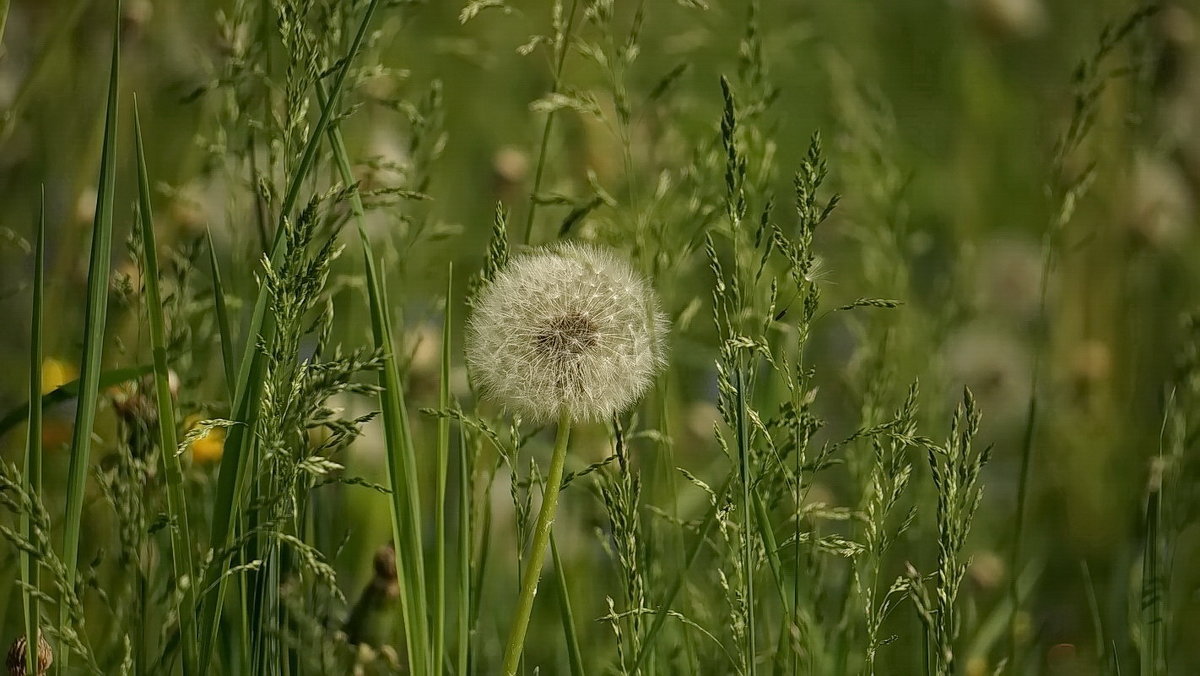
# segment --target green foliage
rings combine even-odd
[[[0,643],[41,631],[62,673],[201,674],[522,674],[1159,674],[1196,672],[1197,551],[1200,342],[1194,226],[1200,203],[1189,127],[1200,70],[1185,3],[1019,3],[1046,13],[1006,14],[1003,0],[908,4],[571,0],[523,5],[504,1],[312,0],[153,2],[38,4],[0,1],[0,177],[9,186],[0,236],[0,303],[14,328],[0,337],[0,455]],[[638,404],[602,423],[537,427],[479,396],[461,350],[478,294],[518,256],[559,239],[610,248],[652,282],[671,321],[669,365]],[[112,238],[125,236],[128,256],[113,256]],[[133,134],[118,133],[127,107]]]

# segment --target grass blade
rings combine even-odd
[[[259,338],[269,343],[272,330],[268,317],[266,285],[260,285],[249,327],[245,334],[245,345],[236,383],[233,409],[234,419],[242,423],[230,428],[219,472],[217,492],[213,510],[211,546],[216,553],[225,550],[231,543],[235,524],[240,523],[242,505],[241,496],[247,484],[250,452],[258,417],[264,361],[256,345]],[[316,160],[317,150],[333,119],[333,109],[380,0],[372,0],[367,7],[347,54],[341,61],[330,89],[330,95],[324,104],[289,184],[280,212],[281,220],[290,216],[305,181]],[[200,627],[201,634],[200,673],[207,672],[221,612],[227,576],[222,575],[223,560],[216,558],[205,576],[204,590],[216,585],[213,596],[205,601]],[[283,226],[276,231],[270,259],[277,263],[284,254]]]
[[[445,527],[445,496],[449,461],[450,421],[449,417],[441,416],[438,420],[437,436],[435,522],[434,591],[434,630],[432,655],[435,665],[440,668],[443,661],[445,622],[445,560],[446,556]],[[450,379],[452,312],[451,300],[452,296],[453,268],[452,262],[448,267],[446,298],[442,336],[439,395],[439,408],[443,411],[449,410],[451,404]]]
[[[585,673],[573,614],[565,572],[561,560],[555,536],[551,533],[550,544],[553,563],[555,570],[555,580],[559,601],[560,617],[563,627],[568,656],[568,660],[572,676],[584,676]]]
[[[470,565],[472,556],[471,519],[471,502],[473,493],[471,481],[472,465],[469,455],[465,430],[460,425],[458,451],[458,579],[459,583],[457,617],[457,675],[465,676],[469,673],[472,584]]]
[[[364,212],[360,196],[355,192],[351,197],[351,206],[356,218],[363,254],[370,315],[375,346],[383,352],[385,365],[378,378],[383,389],[380,396],[386,443],[393,532],[399,564],[410,584],[401,585],[400,606],[405,628],[410,673],[436,673],[435,665],[426,654],[428,629],[426,625],[424,559],[420,533],[420,506],[414,448],[398,366],[393,349],[394,342],[386,297],[386,284],[376,263],[374,251],[365,229]],[[334,123],[327,131],[341,180],[348,185],[355,183],[350,163],[339,128]],[[318,100],[325,106],[331,99],[318,82]]]
[[[67,492],[64,522],[64,560],[67,580],[74,582],[77,575],[83,500],[91,449],[91,436],[99,395],[99,379],[102,363],[111,259],[112,219],[115,182],[115,151],[118,96],[121,10],[119,0],[115,8],[112,51],[101,159],[89,263],[79,401],[74,422],[67,482]],[[68,671],[70,655],[66,649],[59,651],[63,673]],[[60,613],[60,630],[68,629],[68,610],[64,604]]]
[[[746,400],[746,383],[743,371],[739,369],[736,374],[736,391],[737,397],[736,428],[739,464],[739,474],[742,491],[741,509],[742,507],[743,548],[744,586],[743,590],[746,600],[746,665],[749,675],[753,676],[757,673],[756,644],[754,566],[752,531],[750,524],[753,507],[751,467],[748,413],[748,404]]]
[[[191,532],[188,521],[182,471],[176,450],[178,443],[166,348],[167,342],[161,295],[158,283],[158,264],[150,194],[150,183],[146,165],[136,96],[134,102],[134,126],[138,184],[138,210],[141,229],[144,278],[148,326],[153,357],[159,440],[167,488],[167,515],[172,524],[170,531],[175,580],[183,589],[177,605],[185,674],[193,673],[198,649],[194,627],[194,593],[196,578],[191,546]]]
[[[415,453],[398,364],[394,352],[394,343],[386,291],[386,278],[371,259],[368,269],[367,283],[373,330],[377,348],[385,353],[384,368],[380,373],[382,414],[385,428],[389,480],[392,493],[392,512],[398,551],[403,547],[405,553],[402,558],[408,583],[413,587],[411,614],[411,625],[406,633],[417,650],[413,658],[421,671],[415,673],[435,673],[425,652],[428,645],[428,630],[426,624],[424,558],[421,537],[421,517]]]
[[[36,237],[30,341],[29,374],[29,394],[32,405],[28,407],[26,452],[24,465],[25,489],[31,496],[40,496],[42,485],[42,447],[41,366],[43,359],[42,337],[45,235],[45,198],[43,185]],[[27,641],[26,673],[37,673],[39,641],[36,637],[40,634],[40,601],[31,591],[40,591],[39,564],[29,552],[21,551],[21,573],[25,631]],[[29,513],[22,513],[22,531],[27,541],[34,542],[33,525]]]
[[[104,389],[131,381],[152,372],[153,365],[138,365],[140,366],[118,368],[102,372],[99,377],[99,388]],[[81,380],[75,379],[43,395],[39,392],[29,401],[35,401],[43,410],[78,396]],[[7,413],[0,420],[0,437],[28,418],[31,403],[25,402]]]

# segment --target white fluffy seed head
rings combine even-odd
[[[642,396],[665,361],[665,339],[669,325],[652,289],[627,262],[602,249],[586,245],[567,243],[531,252],[513,261],[480,292],[468,325],[466,354],[469,366],[483,393],[525,418],[541,422],[552,420],[565,410],[576,420],[601,420],[629,407]]]

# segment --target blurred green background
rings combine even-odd
[[[828,306],[875,295],[905,301],[887,320],[898,333],[897,383],[922,378],[923,417],[941,430],[963,383],[978,395],[984,415],[981,440],[994,446],[982,507],[972,535],[971,601],[983,611],[1003,597],[1022,434],[1030,391],[1044,235],[1058,207],[1045,188],[1055,182],[1054,146],[1072,112],[1072,71],[1095,49],[1101,28],[1135,8],[1129,0],[803,0],[761,0],[756,20],[767,77],[779,94],[758,124],[770,131],[781,196],[816,130],[822,132],[842,207],[818,238]],[[1087,154],[1097,162],[1096,184],[1069,225],[1050,281],[1026,548],[1038,576],[1024,621],[1051,664],[1057,643],[1094,650],[1083,563],[1087,565],[1105,620],[1120,627],[1128,617],[1144,504],[1177,355],[1188,339],[1180,318],[1200,301],[1196,206],[1200,188],[1200,5],[1172,1],[1126,42],[1110,67],[1121,68],[1101,99]],[[553,70],[543,49],[523,56],[517,48],[550,29],[550,2],[513,2],[515,10],[489,9],[463,24],[461,2],[432,2],[383,10],[365,64],[379,63],[402,72],[363,81],[360,107],[343,124],[353,156],[404,164],[413,129],[391,99],[419,100],[439,81],[444,145],[418,209],[425,231],[385,210],[372,214],[372,228],[393,242],[392,298],[401,299],[413,352],[411,406],[434,405],[439,302],[447,261],[454,261],[460,289],[482,262],[497,200],[513,209],[513,233],[523,224],[544,116],[529,107],[549,90]],[[24,402],[31,263],[28,247],[43,186],[49,230],[45,377],[65,382],[75,375],[107,72],[111,6],[99,1],[13,0],[3,38],[0,69],[0,413]],[[124,1],[121,144],[128,145],[133,92],[137,94],[154,179],[161,246],[184,246],[212,228],[237,310],[254,280],[256,225],[243,197],[247,186],[222,170],[221,91],[194,94],[217,78],[232,41],[256,37],[223,35],[218,17],[229,1]],[[557,118],[543,192],[587,195],[589,170],[601,186],[656,185],[659,168],[684,162],[721,116],[720,74],[736,75],[748,22],[745,2],[646,2],[639,56],[627,74],[627,87],[642,98],[681,64],[668,103],[633,126],[636,176],[627,176],[618,143],[604,127],[568,111]],[[690,423],[678,455],[683,466],[712,454],[711,332],[706,310],[674,337],[673,370],[681,374],[677,401]],[[835,430],[853,430],[857,409],[854,325],[839,319],[824,323],[817,338],[821,405]],[[339,565],[347,591],[367,580],[371,551],[388,537],[382,497],[353,497],[361,520]],[[1198,619],[1199,543],[1193,526],[1175,543],[1174,622],[1185,635]],[[113,366],[144,363],[138,315],[113,301],[106,358]],[[355,282],[348,275],[338,296],[338,337],[349,345],[365,344],[369,335]],[[65,474],[69,403],[47,416],[47,484]],[[198,376],[217,363],[200,357],[180,401],[185,413],[214,414],[220,390]],[[132,153],[120,153],[115,242],[122,242],[133,222]],[[699,275],[659,290],[673,316],[709,293],[710,279]],[[364,476],[381,476],[377,434],[369,434],[351,450],[350,466]],[[574,54],[566,62],[563,79],[572,90],[603,89],[602,75]],[[19,629],[16,595],[7,587],[0,594],[0,644],[6,645]],[[1176,642],[1176,673],[1200,673],[1200,646]],[[24,441],[19,427],[0,438],[0,451],[15,462]],[[602,595],[582,595],[581,618],[604,613]],[[136,274],[123,247],[114,247],[114,271]],[[15,570],[15,551],[0,549],[0,580]],[[629,25],[635,3],[617,3],[618,24]],[[542,219],[561,219],[567,208],[548,205]],[[593,641],[604,641],[605,628],[585,623]],[[587,547],[588,527],[582,524],[573,546]],[[847,505],[835,484],[824,499]],[[895,236],[885,245],[876,236],[880,226]],[[602,208],[592,218],[620,218]]]

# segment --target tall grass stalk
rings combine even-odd
[[[162,297],[159,287],[159,270],[150,194],[150,181],[146,164],[139,114],[135,96],[134,103],[134,129],[138,184],[138,212],[141,228],[145,300],[154,368],[154,379],[160,449],[167,486],[167,508],[175,584],[180,591],[176,608],[183,651],[183,669],[185,674],[192,674],[195,668],[198,649],[194,627],[194,593],[196,581],[192,550],[192,533],[189,524],[183,475],[179,458],[173,397],[170,384],[171,374],[167,359],[167,342]]]
[[[533,230],[536,213],[539,202],[538,198],[543,179],[556,110],[552,109],[547,111],[540,142],[533,182],[530,193],[530,201],[526,215],[524,234],[524,244],[533,245]],[[554,72],[550,95],[559,93],[562,83],[562,75],[567,54],[572,50],[572,35],[575,24],[578,0],[572,0],[566,21],[562,27],[556,26],[554,45]],[[559,3],[555,7],[562,7]]]
[[[41,402],[43,350],[42,330],[43,326],[45,244],[45,198],[43,185],[41,193],[34,254],[33,300],[30,327],[29,382],[29,399],[26,448],[23,471],[26,483],[25,490],[31,495],[40,496],[42,489],[42,406]],[[36,673],[41,630],[40,563],[32,552],[22,550],[20,556],[25,635],[27,639],[26,673]],[[34,524],[31,513],[23,512],[21,516],[21,530],[27,541],[35,542]]]
[[[434,546],[434,595],[430,601],[434,608],[434,630],[432,655],[436,672],[440,671],[446,658],[444,652],[446,612],[446,488],[450,458],[450,418],[442,415],[438,418],[437,431],[435,511],[434,516],[435,539]],[[443,412],[451,409],[450,372],[451,368],[453,265],[449,264],[447,271],[446,298],[443,320],[439,377],[439,407]]]
[[[115,4],[112,38],[112,49],[96,204],[89,261],[79,397],[72,436],[67,482],[67,491],[63,531],[63,560],[68,584],[75,584],[78,574],[84,492],[89,469],[92,444],[92,429],[99,401],[99,384],[103,357],[109,287],[116,165],[116,139],[120,54],[120,28],[121,10],[119,0]],[[60,614],[60,632],[66,629],[70,618],[67,606],[63,603]],[[60,650],[60,660],[64,673],[69,666],[70,656],[68,650]]]
[[[441,666],[436,657],[425,654],[428,631],[425,610],[424,560],[420,537],[420,519],[418,479],[415,467],[415,454],[395,349],[390,313],[385,294],[385,282],[376,262],[376,254],[366,229],[363,202],[356,190],[349,197],[356,222],[363,258],[374,345],[383,353],[384,366],[379,375],[387,457],[393,537],[401,569],[412,584],[402,585],[400,603],[410,674],[434,673]],[[354,183],[350,161],[337,122],[327,130],[339,176],[347,186]],[[325,107],[331,105],[329,95],[318,81],[317,86],[318,101]]]
[[[472,553],[472,508],[473,486],[472,480],[474,468],[467,442],[467,432],[460,425],[457,448],[457,493],[458,497],[457,546],[457,571],[456,656],[455,665],[458,676],[469,675],[471,653],[472,581],[471,571]]]
[[[233,419],[239,423],[231,428],[225,444],[213,507],[211,545],[214,555],[203,585],[205,591],[215,585],[215,590],[207,601],[202,600],[203,610],[200,625],[200,673],[207,671],[221,614],[228,577],[222,574],[222,568],[236,525],[240,524],[243,507],[242,494],[248,484],[251,449],[258,423],[260,397],[263,384],[263,356],[257,341],[271,342],[271,326],[268,316],[268,296],[266,286],[261,284],[245,337],[245,344],[234,392]],[[277,229],[269,258],[276,265],[284,254],[283,221],[290,217],[301,190],[317,159],[317,152],[334,117],[334,109],[346,80],[348,72],[358,53],[380,0],[372,0],[366,8],[350,46],[335,73],[325,105],[321,106],[318,121],[313,127],[287,188],[280,210],[280,225]]]

